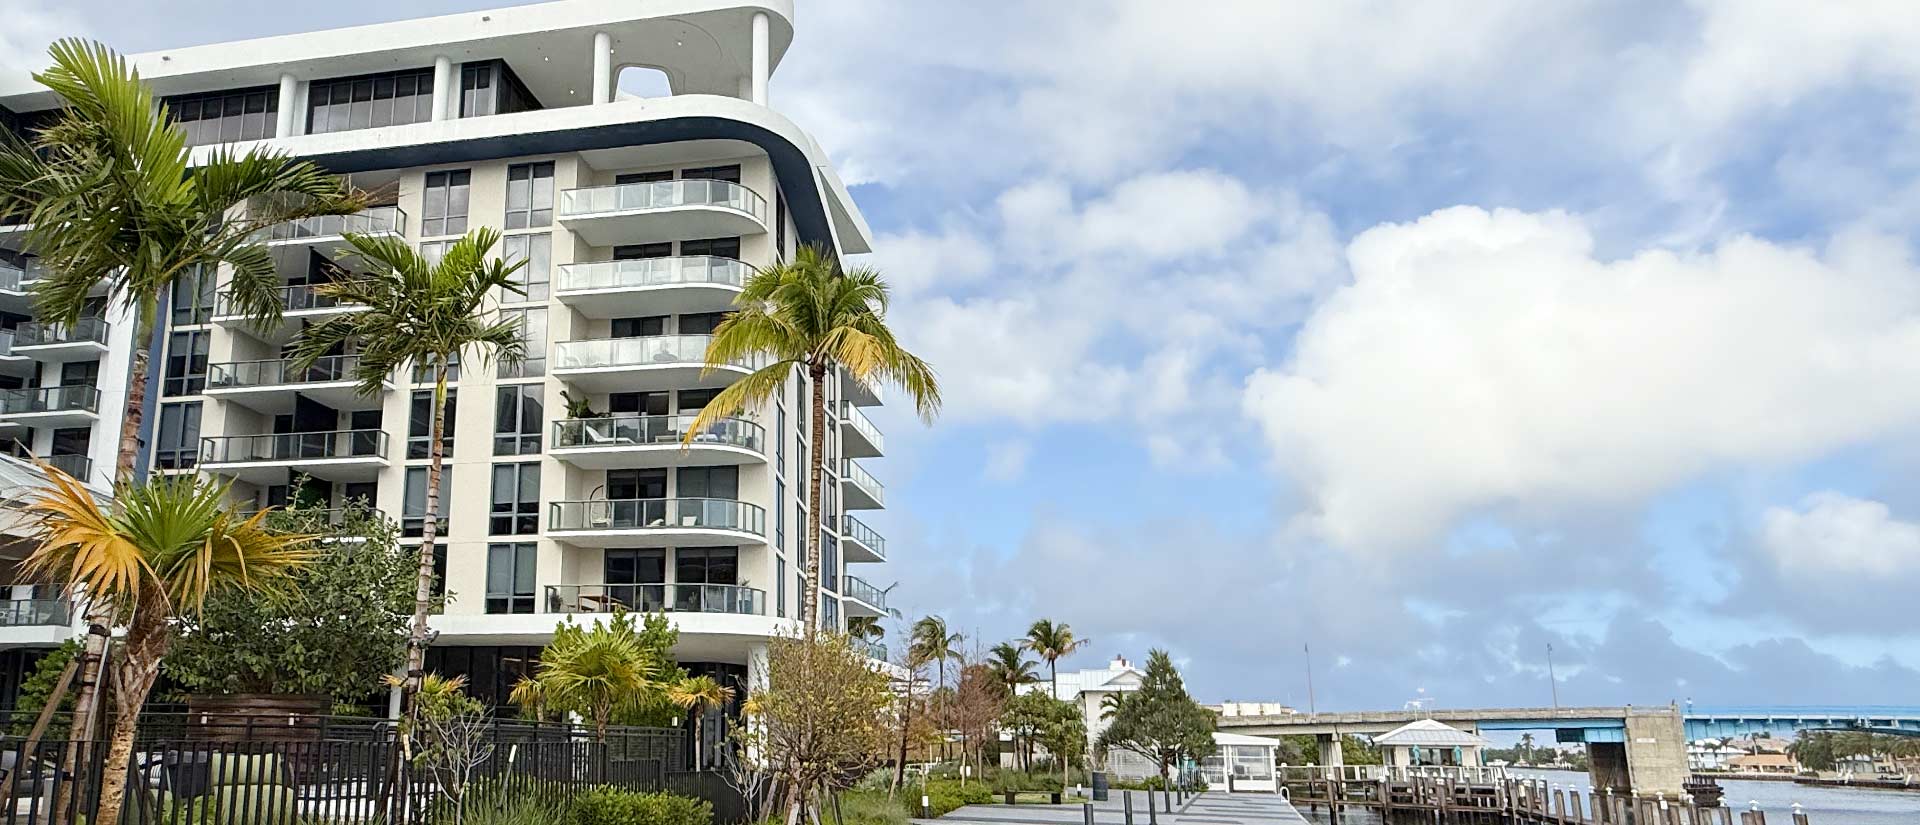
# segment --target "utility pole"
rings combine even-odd
[[[1559,707],[1557,696],[1557,679],[1555,674],[1552,655],[1554,651],[1550,642],[1546,646],[1547,662],[1549,670],[1550,687],[1552,692],[1552,705],[1556,715]]]

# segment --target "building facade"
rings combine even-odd
[[[440,542],[446,609],[435,618],[431,667],[469,675],[474,693],[496,703],[533,662],[558,621],[621,609],[668,611],[680,631],[679,660],[692,670],[747,681],[769,637],[800,624],[809,449],[824,450],[823,625],[886,611],[884,591],[868,583],[886,548],[868,517],[884,505],[884,489],[862,462],[882,455],[885,440],[862,411],[882,402],[876,390],[835,374],[825,387],[830,418],[824,445],[808,444],[809,381],[796,371],[772,402],[725,421],[681,447],[687,424],[718,391],[760,365],[704,370],[706,341],[750,274],[812,243],[844,255],[871,251],[866,223],[814,139],[768,105],[768,81],[793,38],[792,0],[566,1],[131,55],[203,159],[218,146],[265,145],[318,163],[378,198],[365,213],[274,227],[266,238],[283,280],[284,321],[266,328],[232,311],[221,272],[199,273],[171,296],[150,456],[155,471],[231,478],[242,505],[371,503],[417,540],[424,521],[429,387],[424,375],[396,374],[373,396],[352,389],[353,347],[296,371],[285,356],[304,325],[363,309],[319,296],[313,285],[352,276],[358,264],[343,254],[345,233],[396,236],[432,256],[480,225],[503,232],[497,254],[526,263],[517,276],[525,294],[502,294],[500,311],[522,323],[528,357],[522,364],[461,363],[451,384]],[[95,355],[103,402],[85,423],[107,429],[115,374],[123,380],[132,341],[109,334]],[[59,103],[24,76],[0,78],[0,107],[18,124]],[[69,361],[31,360],[21,387],[65,387]],[[643,98],[620,91],[622,75],[636,70],[664,77],[671,94]],[[64,420],[30,427],[32,455],[60,454]],[[25,326],[27,309],[9,304],[0,268],[0,326]],[[112,466],[113,439],[96,436],[85,445],[96,465]],[[0,265],[30,271],[31,259],[0,251]]]

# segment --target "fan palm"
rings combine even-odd
[[[989,649],[987,663],[996,680],[1003,685],[1007,695],[1011,696],[1016,692],[1018,685],[1032,682],[1037,680],[1034,663],[1025,658],[1023,647],[1010,642],[1002,642]]]
[[[662,686],[658,678],[663,664],[654,660],[635,634],[630,616],[619,612],[606,622],[596,619],[590,629],[566,620],[556,627],[552,641],[542,652],[539,669],[535,676],[523,678],[512,692],[513,700],[525,707],[537,705],[563,712],[579,712],[593,724],[597,741],[605,742],[610,719],[619,711],[639,708],[659,696]]]
[[[945,688],[944,665],[948,660],[959,660],[963,654],[959,648],[964,638],[962,634],[949,632],[947,625],[942,617],[932,615],[916,620],[910,631],[910,651],[918,661],[935,663],[938,674],[936,688]]]
[[[703,722],[708,711],[723,706],[732,700],[735,694],[732,688],[720,684],[710,676],[702,675],[682,679],[667,687],[667,696],[675,705],[692,712],[695,730],[695,760],[696,770],[706,767],[702,758],[703,732]]]
[[[117,485],[112,503],[105,510],[81,482],[49,466],[49,483],[26,506],[38,541],[23,563],[24,572],[37,579],[67,583],[71,593],[110,606],[126,623],[124,653],[114,661],[112,683],[115,706],[123,710],[114,721],[103,771],[97,822],[118,822],[139,715],[172,642],[174,617],[196,615],[210,593],[231,589],[273,591],[284,585],[293,571],[313,558],[306,535],[276,533],[266,528],[266,511],[244,519],[230,511],[228,485],[192,477]]]
[[[850,637],[867,641],[878,641],[884,638],[886,633],[884,625],[880,622],[880,618],[875,616],[854,616],[846,619],[846,632]]]
[[[919,415],[930,422],[941,404],[937,382],[931,366],[902,347],[884,321],[889,291],[879,271],[865,267],[842,270],[835,256],[818,246],[803,246],[794,259],[761,269],[748,279],[736,301],[737,308],[715,330],[705,354],[708,371],[753,358],[770,362],[726,388],[705,406],[683,437],[687,443],[716,422],[774,398],[797,368],[811,381],[808,494],[814,528],[801,530],[808,584],[802,591],[804,623],[809,632],[818,628],[821,580],[819,538],[827,523],[820,495],[825,455],[826,381],[837,367],[867,387],[882,381],[898,385],[910,395]]]
[[[524,292],[512,277],[525,261],[507,262],[486,257],[500,236],[493,228],[477,228],[456,242],[435,262],[397,238],[347,235],[348,257],[366,274],[314,286],[317,294],[368,307],[366,311],[335,316],[306,328],[293,343],[292,359],[297,370],[306,370],[321,358],[356,345],[359,351],[352,375],[361,394],[380,393],[384,380],[396,370],[424,370],[432,376],[433,388],[429,409],[428,468],[415,597],[415,614],[410,637],[405,694],[416,693],[423,672],[432,599],[434,556],[445,457],[443,439],[449,369],[467,354],[478,354],[481,364],[496,359],[513,364],[523,359],[525,344],[519,322],[494,313],[497,291]]]
[[[1090,640],[1076,639],[1070,625],[1063,623],[1056,624],[1050,619],[1039,619],[1031,625],[1021,645],[1039,656],[1048,663],[1050,670],[1052,696],[1058,699],[1057,661],[1088,645]]]

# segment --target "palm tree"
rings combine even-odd
[[[990,649],[987,663],[996,680],[1003,685],[1008,696],[1012,696],[1017,690],[1018,685],[1037,681],[1033,662],[1025,658],[1023,647],[1010,642],[1001,642]]]
[[[429,460],[417,574],[415,614],[410,635],[405,693],[410,697],[419,689],[428,641],[441,480],[444,473],[444,417],[449,369],[472,352],[483,365],[494,359],[517,364],[526,349],[518,321],[495,314],[495,294],[524,291],[512,278],[525,261],[507,262],[486,257],[500,236],[491,228],[477,228],[453,244],[437,262],[429,260],[401,239],[347,234],[349,257],[367,271],[362,275],[314,286],[317,294],[368,307],[367,311],[335,316],[306,328],[293,343],[292,360],[297,370],[308,370],[317,360],[352,345],[359,347],[353,373],[359,392],[367,396],[381,392],[383,381],[396,370],[424,370],[431,374],[434,387],[430,404]]]
[[[1100,719],[1109,720],[1115,717],[1121,709],[1128,695],[1122,692],[1106,693],[1102,698],[1100,704]]]
[[[229,485],[190,477],[118,485],[106,510],[78,480],[47,466],[48,482],[26,508],[35,525],[37,545],[23,562],[24,572],[41,580],[68,583],[70,594],[107,604],[126,621],[125,653],[114,661],[112,684],[115,707],[122,709],[114,721],[102,774],[97,822],[118,822],[139,715],[172,642],[174,618],[200,612],[209,594],[230,589],[273,591],[284,585],[292,572],[316,555],[305,546],[312,536],[274,533],[266,527],[264,511],[243,519],[228,509]]]
[[[869,641],[877,641],[884,638],[886,632],[878,617],[872,616],[856,616],[846,619],[846,632],[852,638]]]
[[[950,660],[959,661],[963,656],[960,646],[965,637],[958,633],[949,633],[947,625],[942,617],[930,615],[915,622],[910,631],[911,637],[910,644],[922,662],[932,662],[936,664],[938,674],[937,689],[946,687],[944,676],[944,663]]]
[[[695,730],[695,760],[696,770],[704,767],[701,750],[703,742],[703,721],[708,711],[732,701],[735,691],[730,687],[721,685],[710,676],[702,675],[682,679],[667,688],[667,697],[676,705],[692,712]]]
[[[123,57],[101,44],[68,38],[49,47],[53,66],[33,77],[65,101],[57,118],[26,141],[0,128],[0,218],[23,218],[30,226],[24,243],[50,274],[36,286],[36,312],[43,321],[72,325],[93,308],[89,293],[104,282],[108,301],[129,309],[135,321],[135,342],[147,341],[155,331],[159,303],[185,275],[227,267],[231,300],[239,314],[277,324],[281,311],[274,260],[257,241],[262,228],[315,215],[352,213],[366,207],[367,194],[351,190],[321,168],[257,146],[242,155],[218,147],[204,163],[192,167],[184,135]],[[136,468],[150,366],[149,348],[135,346],[129,375],[114,479],[126,483]],[[90,602],[86,617],[92,626],[83,653],[72,730],[91,731],[107,630],[117,619]]]
[[[941,403],[937,381],[930,365],[902,348],[885,322],[889,291],[879,271],[864,266],[843,270],[833,254],[817,246],[803,246],[793,260],[757,270],[735,301],[737,308],[716,328],[705,354],[708,371],[754,358],[771,362],[729,386],[705,406],[683,436],[688,444],[713,423],[769,401],[782,389],[797,367],[811,381],[808,498],[814,529],[800,531],[809,585],[802,590],[802,610],[808,632],[818,629],[821,577],[818,538],[827,525],[820,498],[825,455],[826,381],[837,366],[862,385],[883,381],[898,385],[910,395],[922,420],[932,421]]]
[[[1530,765],[1533,764],[1534,737],[1532,733],[1523,733],[1519,740],[1519,744],[1523,755],[1522,760]]]
[[[523,678],[512,691],[512,700],[524,707],[540,705],[557,710],[579,712],[592,723],[597,741],[605,743],[608,727],[614,714],[622,709],[637,708],[658,695],[661,687],[657,678],[661,664],[652,660],[634,633],[629,616],[617,612],[610,625],[597,619],[589,629],[568,620],[559,624],[549,645],[543,650],[537,674]]]
[[[1065,623],[1055,624],[1051,619],[1039,619],[1032,624],[1022,645],[1046,661],[1050,667],[1053,697],[1058,700],[1057,661],[1069,655],[1090,643],[1090,640],[1076,639],[1070,626]]]

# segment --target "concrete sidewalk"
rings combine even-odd
[[[1280,796],[1273,794],[1208,792],[1188,799],[1184,805],[1176,803],[1174,813],[1157,813],[1158,825],[1261,825],[1266,822],[1281,825],[1305,825],[1308,821]],[[1084,810],[1079,801],[1061,805],[1031,804],[1010,806],[1002,804],[966,806],[937,819],[914,819],[916,825],[1084,825]],[[1126,825],[1122,791],[1115,790],[1108,801],[1092,803],[1095,825]],[[1134,792],[1133,825],[1149,825],[1145,792]]]

